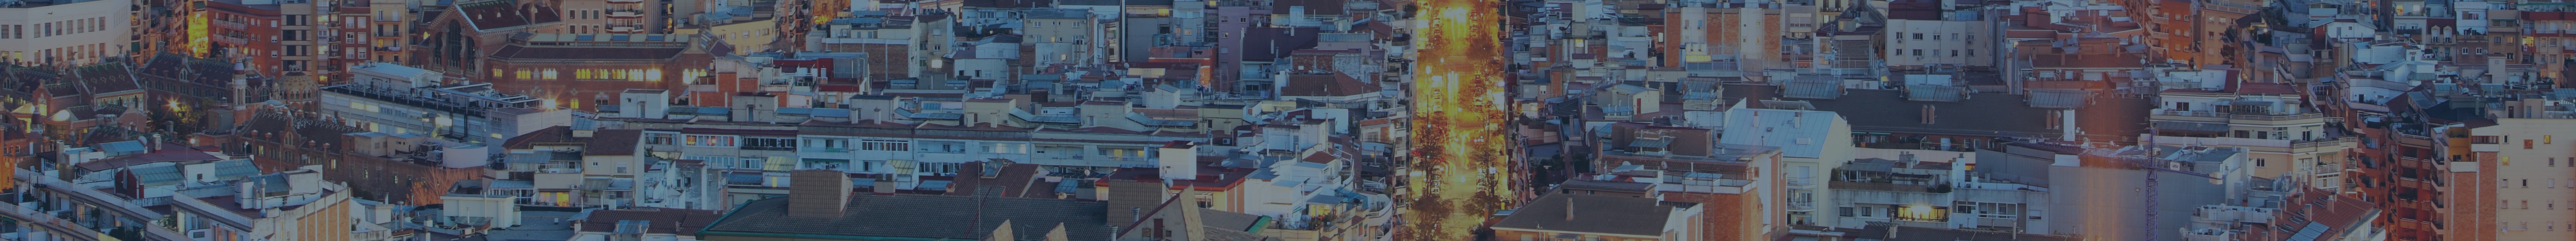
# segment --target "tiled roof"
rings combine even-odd
[[[532,148],[535,143],[560,143],[573,141],[570,137],[570,126],[552,126],[512,137],[504,141],[503,148],[512,149],[523,149]]]
[[[517,45],[510,45],[495,51],[490,57],[502,59],[561,60],[655,60],[670,59],[678,56],[686,49],[682,47],[633,48],[573,47],[536,47]]]
[[[109,63],[79,67],[76,72],[80,76],[81,84],[88,89],[90,93],[111,93],[136,90],[140,88],[136,82],[129,68],[121,62],[113,62]]]
[[[1540,197],[1492,226],[1497,228],[1633,235],[1660,236],[1672,207],[1662,206],[1658,200],[1651,198],[1565,194],[1554,194]]]
[[[784,197],[750,201],[706,228],[700,235],[730,235],[734,233],[799,235],[819,237],[859,237],[936,239],[981,239],[1007,220],[1016,232],[1042,232],[1062,224],[1069,240],[1108,240],[1106,202],[1047,199],[921,195],[857,195],[847,202],[846,211],[841,217],[794,217],[786,214],[791,211]]]
[[[641,130],[631,129],[613,129],[609,130],[596,130],[590,139],[582,142],[587,143],[584,147],[584,156],[603,156],[632,155],[636,154],[636,149],[640,144]]]
[[[487,2],[468,3],[456,8],[475,29],[484,31],[543,23],[558,22],[560,18],[554,9],[540,4],[519,4],[515,1],[491,1]]]

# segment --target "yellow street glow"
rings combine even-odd
[[[1417,12],[1413,43],[1416,61],[1412,74],[1417,78],[1411,89],[1412,105],[1410,156],[1415,159],[1407,165],[1416,175],[1407,176],[1405,222],[1398,232],[1396,240],[1470,240],[1471,231],[1497,211],[1508,208],[1516,198],[1509,144],[1507,136],[1502,123],[1508,119],[1502,60],[1500,18],[1501,2],[1494,0],[1420,0],[1421,11]]]

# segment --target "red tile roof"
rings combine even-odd
[[[495,51],[490,57],[505,59],[555,59],[578,60],[663,60],[677,57],[686,49],[682,47],[652,48],[635,48],[571,47],[535,47],[516,45],[510,45]]]
[[[493,1],[491,2],[469,3],[455,9],[464,15],[471,25],[478,30],[487,30],[515,27],[541,23],[559,22],[561,20],[553,8],[534,3],[520,4],[513,1]]]

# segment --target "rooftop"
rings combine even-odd
[[[1512,229],[1655,236],[1660,236],[1672,207],[1663,205],[1654,198],[1561,194],[1552,194],[1541,197],[1507,216],[1492,226],[1498,229]]]

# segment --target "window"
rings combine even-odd
[[[1853,217],[1855,214],[1853,207],[1838,207],[1839,216],[1846,217]]]
[[[943,153],[964,153],[964,143],[948,141],[923,141],[918,151],[922,152]]]
[[[2256,167],[2268,167],[2268,163],[2267,159],[2261,158],[2255,158],[2254,163]]]
[[[920,162],[918,171],[923,172],[941,174],[954,174],[960,163],[947,163],[925,162]]]
[[[795,139],[783,138],[745,138],[741,149],[752,150],[794,150]]]
[[[736,159],[738,163],[738,168],[745,168],[754,169],[763,168],[766,163],[766,158],[750,157],[740,158]]]
[[[736,141],[738,137],[734,136],[702,135],[684,135],[683,144],[690,146],[713,147],[735,147],[739,145]]]
[[[645,144],[654,145],[667,145],[674,144],[677,134],[673,133],[645,133]]]
[[[905,151],[910,150],[909,141],[876,140],[861,140],[859,149],[870,151]]]
[[[1025,143],[983,143],[982,148],[986,153],[1005,154],[1027,154],[1029,144]]]

